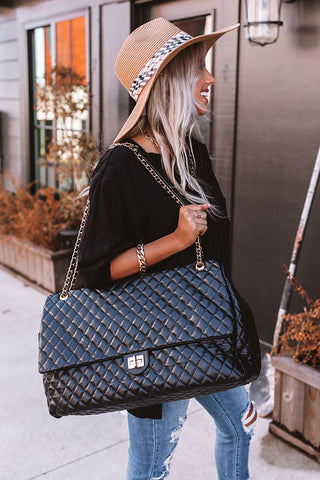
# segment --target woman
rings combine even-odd
[[[102,289],[117,280],[147,270],[159,270],[194,262],[194,242],[200,234],[205,257],[217,259],[229,268],[229,223],[226,215],[225,202],[213,172],[206,148],[202,143],[197,120],[207,112],[208,93],[215,80],[205,67],[205,54],[218,38],[239,25],[210,34],[193,38],[161,17],[141,26],[131,34],[122,47],[116,62],[116,73],[137,104],[116,139],[115,143],[128,142],[137,147],[153,166],[188,202],[187,206],[179,208],[138,161],[133,151],[122,145],[114,146],[105,153],[95,169],[90,186],[90,211],[79,259],[79,268],[89,287]],[[127,480],[161,480],[167,477],[173,450],[177,443],[180,430],[186,417],[188,401],[184,400],[132,410],[128,413],[130,444]],[[248,478],[248,455],[249,445],[257,415],[244,386],[196,399],[213,418],[217,426],[216,449],[216,463],[219,479],[244,480]]]

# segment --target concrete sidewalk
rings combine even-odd
[[[50,480],[120,480],[125,478],[128,443],[128,435],[125,412],[82,417],[68,417],[57,420],[48,415],[41,377],[37,372],[37,336],[45,294],[17,278],[6,270],[0,270],[1,349],[0,354],[1,372],[0,457],[0,480],[30,480],[43,478]],[[251,478],[255,480],[315,480],[320,478],[320,465],[302,453],[267,432],[270,419],[260,418],[252,443],[250,459]],[[217,480],[213,457],[214,434],[214,423],[195,401],[190,402],[188,420],[185,425],[172,463],[170,480]]]

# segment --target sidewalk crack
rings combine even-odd
[[[58,466],[46,471],[31,477],[29,477],[24,480],[34,480],[59,470],[69,465],[75,464],[76,463],[84,459],[92,456],[124,443],[129,441],[128,439],[124,439],[117,442],[111,445],[102,448],[98,450],[94,451],[90,453],[74,459],[70,461]]]

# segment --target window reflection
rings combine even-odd
[[[74,19],[56,23],[56,64],[71,68],[75,72],[79,74],[79,76],[84,77],[84,82],[86,78],[86,55],[85,19],[84,17],[80,17]]]
[[[88,129],[88,110],[89,102],[86,73],[86,31],[85,16],[56,23],[34,29],[32,33],[32,67],[33,89],[33,150],[35,178],[39,187],[57,186],[61,189],[79,189],[86,181],[85,173],[81,171],[81,163],[79,143]]]
[[[45,82],[45,76],[46,72],[50,71],[52,67],[52,59],[50,45],[50,38],[51,30],[50,26],[35,29],[34,34],[34,41],[35,47],[34,51],[35,67],[35,82],[43,86]]]

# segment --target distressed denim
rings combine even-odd
[[[248,394],[245,387],[238,387],[233,389],[197,398],[198,402],[202,405],[214,420],[216,428],[215,461],[219,480],[245,480],[249,479],[248,462],[249,447],[257,415],[253,404],[249,402]],[[130,440],[129,457],[126,480],[163,480],[168,477],[173,452],[178,442],[181,429],[186,419],[186,414],[189,400],[176,401],[162,405],[162,419],[138,418],[128,413],[128,420]]]

